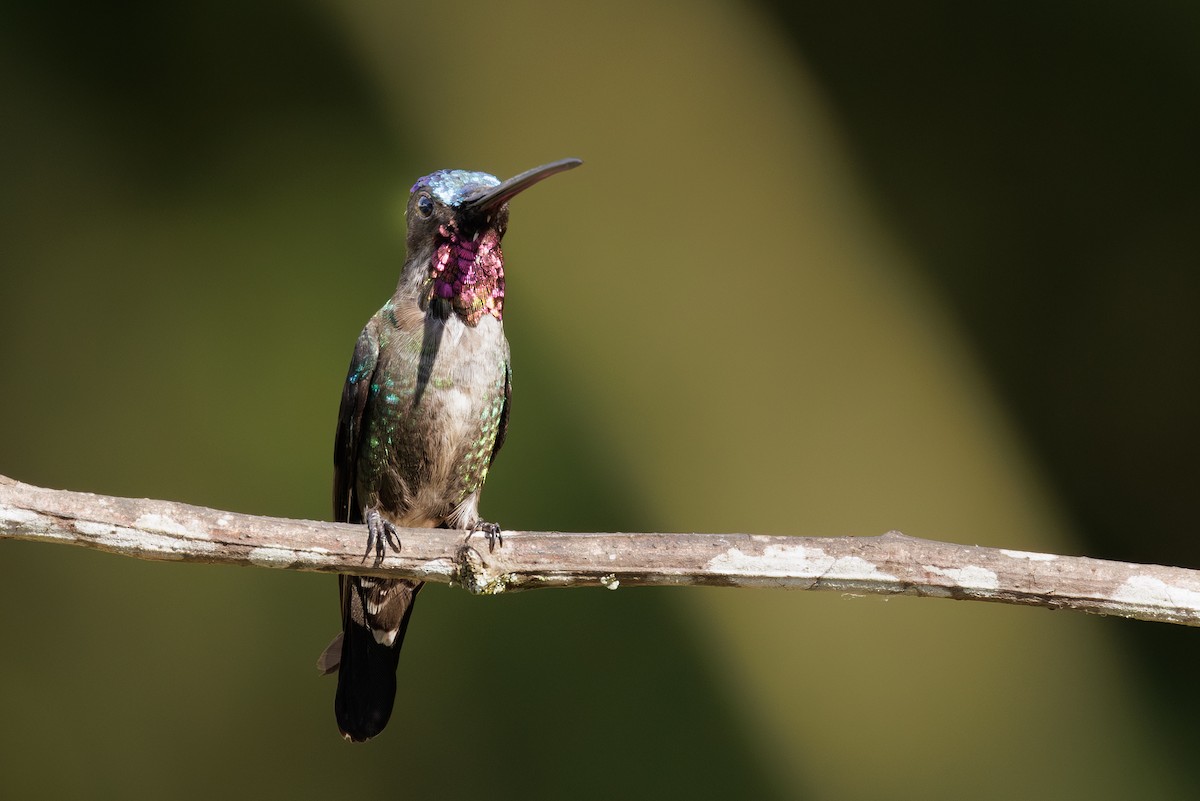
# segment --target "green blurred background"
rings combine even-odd
[[[403,251],[401,208],[414,177],[448,166],[505,176],[568,155],[588,163],[515,200],[506,251],[515,387],[510,439],[484,494],[483,513],[511,528],[849,535],[888,531],[969,543],[1200,567],[1194,516],[1200,449],[1200,158],[1200,6],[1184,3],[716,2],[604,3],[142,2],[0,4],[0,473],[38,485],[179,500],[246,512],[327,519],[336,403],[355,336],[393,288]],[[1188,798],[1197,778],[1200,641],[1191,629],[979,604],[720,589],[548,591],[481,600],[440,586],[427,589],[404,649],[399,707],[389,731],[366,747],[343,744],[332,721],[333,680],[317,676],[313,662],[338,625],[331,576],[141,562],[67,548],[0,542],[0,797],[418,796],[519,798],[710,797],[845,799]]]

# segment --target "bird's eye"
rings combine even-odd
[[[418,211],[422,218],[427,218],[432,215],[434,208],[434,204],[430,196],[423,194],[418,197],[416,205]]]

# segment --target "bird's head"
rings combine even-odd
[[[444,319],[454,312],[469,325],[475,325],[487,314],[502,320],[504,296],[503,256],[500,245],[508,223],[508,201],[517,194],[550,175],[575,167],[582,163],[579,159],[564,159],[535,168],[502,182],[491,174],[464,170],[439,170],[418,180],[412,188],[407,208],[409,266],[414,272],[410,279],[420,281],[419,299],[423,309],[431,309]]]

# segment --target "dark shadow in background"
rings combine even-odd
[[[398,276],[399,248],[359,219],[359,206],[320,205],[284,198],[297,229],[363,231],[363,252],[331,264],[262,264],[254,297],[239,297],[239,269],[215,262],[199,275],[170,264],[121,264],[99,277],[92,258],[39,273],[21,258],[61,232],[72,171],[87,169],[106,194],[106,172],[134,204],[207,208],[195,196],[233,197],[256,190],[254,172],[237,170],[229,154],[246,150],[252,168],[301,173],[315,167],[272,145],[277,132],[313,141],[312,151],[349,171],[328,170],[329,191],[376,202],[381,185],[404,188],[413,180],[419,142],[395,142],[334,23],[300,3],[233,4],[133,2],[116,6],[81,3],[6,4],[0,11],[8,118],[0,137],[4,242],[11,243],[3,280],[10,307],[0,325],[5,437],[0,473],[57,486],[167,497],[253,511],[327,517],[327,477],[315,497],[286,486],[287,458],[275,453],[266,471],[253,469],[258,426],[272,431],[295,410],[278,407],[280,395],[315,404],[308,384],[324,355],[285,368],[313,327],[345,333],[323,395],[330,410],[315,447],[330,454],[340,382],[362,323],[383,300],[368,269],[390,258],[388,288]],[[328,798],[353,793],[432,795],[450,788],[485,788],[494,797],[613,797],[632,787],[643,796],[773,795],[725,691],[662,592],[533,594],[491,604],[446,591],[424,601],[401,665],[402,696],[390,731],[366,748],[348,746],[335,737],[331,681],[318,678],[312,661],[336,625],[334,579],[140,563],[20,543],[4,543],[3,623],[9,674],[2,786],[17,796],[40,790],[127,795],[136,752],[138,781],[166,796],[212,797],[214,791]],[[514,351],[518,383],[511,440],[525,439],[528,465],[514,464],[523,448],[511,441],[496,469],[519,471],[525,492],[483,502],[508,524],[584,530],[654,530],[654,525],[570,404],[554,403],[555,390],[521,378],[521,365],[543,358],[531,341]],[[197,431],[193,450],[140,458],[157,432],[173,438],[183,426]],[[74,435],[38,395],[65,392],[80,433]],[[217,430],[248,425],[234,452],[212,453]],[[275,314],[282,297],[291,305],[285,331],[254,317]],[[173,398],[163,384],[180,372],[185,393]],[[57,307],[33,308],[29,297],[56,297]],[[246,340],[227,340],[231,324],[246,329]],[[105,428],[128,432],[110,449]],[[335,181],[346,176],[369,176],[369,186]],[[63,132],[54,114],[86,128]],[[144,409],[117,421],[121,405]],[[521,394],[552,399],[540,409]],[[221,413],[233,395],[239,414]],[[87,291],[58,293],[82,281]]]
[[[983,358],[994,383],[1045,465],[1091,556],[1200,568],[1196,513],[1200,481],[1200,95],[1200,5],[1184,3],[1015,2],[972,4],[918,0],[911,2],[762,3],[791,36],[821,85],[889,222],[948,300]],[[1193,759],[1200,740],[1194,722],[1200,714],[1200,690],[1194,681],[1200,643],[1194,630],[1167,626],[1120,626],[1142,670],[1141,687],[1156,700],[1183,758]]]

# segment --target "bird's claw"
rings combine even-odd
[[[483,534],[488,543],[488,547],[489,553],[493,552],[498,543],[503,548],[503,538],[501,532],[502,530],[499,524],[484,521],[480,520],[475,523],[468,532],[466,539],[469,540],[471,536],[477,533]]]
[[[374,549],[375,557],[374,566],[379,566],[383,561],[388,547],[398,553],[401,549],[401,543],[395,526],[383,517],[377,509],[369,509],[366,515],[366,523],[368,531],[366,550],[363,557],[364,562]]]

